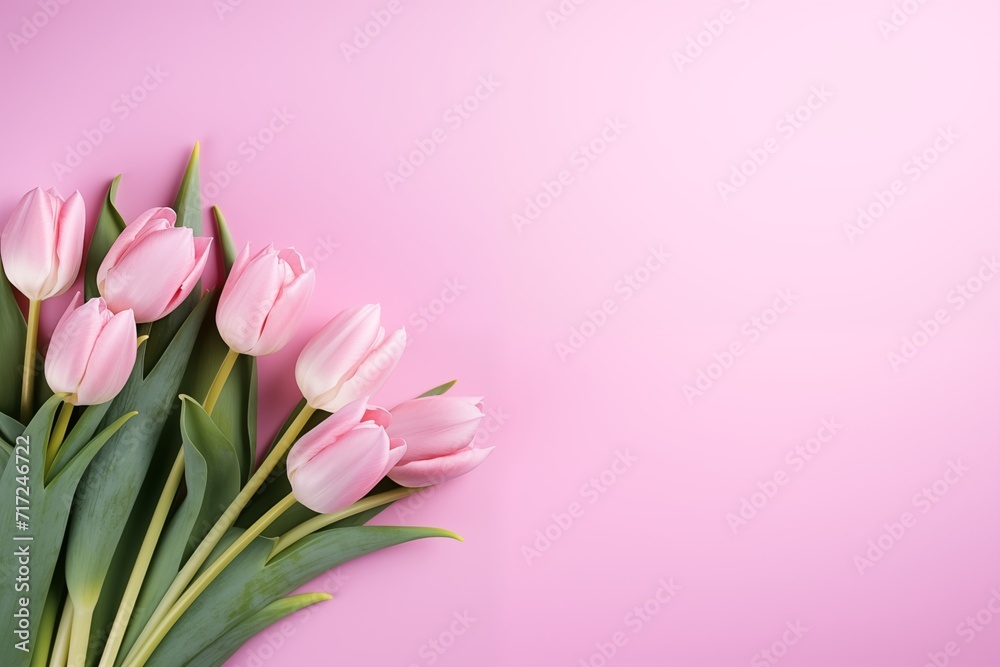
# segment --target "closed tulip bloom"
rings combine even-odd
[[[482,398],[434,396],[407,401],[391,409],[391,424],[386,428],[390,436],[405,440],[406,453],[388,475],[395,483],[408,487],[423,487],[443,482],[471,471],[485,459],[493,448],[475,448],[473,442],[479,425],[484,416]]]
[[[375,408],[368,411],[366,399],[360,399],[349,404],[304,435],[290,450],[287,460],[287,473],[296,501],[319,513],[330,513],[340,510],[365,496],[396,464],[407,448],[402,439],[392,438],[386,433],[385,426],[390,419],[387,411]]]
[[[382,387],[401,357],[406,344],[405,330],[401,328],[386,337],[384,328],[380,324],[380,306],[376,304],[348,308],[337,315],[305,346],[296,363],[296,380],[300,390],[310,406],[333,413],[357,399],[370,397]]]
[[[94,298],[81,305],[82,296],[78,293],[54,329],[44,366],[46,379],[53,392],[70,394],[65,401],[77,405],[94,405],[109,401],[121,391],[129,377],[136,359],[137,335],[135,320],[131,309],[114,314],[108,308],[103,298]]]
[[[315,285],[315,272],[311,269],[306,271],[302,256],[291,248],[276,251],[271,245],[251,257],[249,243],[234,262],[220,297],[216,318],[217,327],[223,339],[231,349],[242,354],[260,356],[274,353],[286,345],[298,328]]]
[[[147,211],[127,226],[112,245],[98,270],[97,277],[98,289],[112,311],[133,310],[137,322],[150,322],[160,319],[176,308],[191,292],[200,279],[208,258],[212,239],[196,237],[189,227],[175,227],[176,215],[171,208],[155,208]]]
[[[79,192],[75,192],[64,201],[53,188],[47,191],[37,188],[24,195],[15,209],[0,238],[0,250],[6,275],[12,284],[30,300],[39,301],[61,294],[70,288],[78,275],[82,260],[85,230],[85,203]]]

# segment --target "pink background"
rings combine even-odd
[[[383,521],[454,528],[467,542],[424,541],[351,563],[305,590],[331,590],[337,597],[238,652],[229,665],[672,665],[702,667],[775,664],[804,666],[917,667],[933,662],[978,667],[1000,663],[1000,621],[987,606],[1000,584],[1000,337],[1000,280],[976,282],[1000,246],[999,7],[993,0],[901,1],[900,28],[884,36],[893,1],[589,1],[552,26],[560,2],[250,2],[69,2],[47,19],[36,0],[3,3],[2,216],[35,184],[84,192],[92,220],[110,177],[124,173],[118,202],[126,217],[169,203],[191,143],[201,139],[206,202],[222,206],[240,242],[292,244],[316,265],[319,286],[308,320],[289,349],[262,363],[263,432],[270,433],[296,399],[291,364],[306,338],[342,306],[379,300],[388,326],[406,324],[414,342],[379,401],[388,405],[455,376],[464,394],[484,394],[499,417],[485,437],[498,449],[481,469],[438,490],[410,515],[388,510]],[[445,140],[393,191],[384,176],[437,129]],[[851,241],[844,228],[898,179],[898,195],[880,219]],[[723,201],[716,184],[765,145],[772,151],[743,187]],[[888,357],[941,309],[943,320],[912,360],[894,369]],[[511,219],[563,172],[566,184],[535,221],[519,229]],[[340,48],[390,5],[398,12],[350,59]],[[826,418],[842,426],[807,463],[795,457]],[[944,477],[951,461],[969,469],[932,504],[915,497]],[[744,499],[767,502],[733,533],[729,519]],[[674,56],[713,27],[698,58],[679,68]],[[880,538],[892,547],[861,574],[856,561]],[[701,370],[716,378],[701,396],[684,396]],[[783,315],[767,311],[781,289],[794,297]],[[58,166],[80,144],[87,153],[67,174]],[[448,111],[480,89],[467,119]],[[599,139],[609,118],[624,125],[607,145]],[[681,589],[662,605],[654,596],[670,579]],[[942,154],[932,146],[947,127],[957,136]],[[644,269],[652,245],[671,258]],[[792,133],[780,120],[798,110],[804,120]],[[559,355],[583,324],[582,348]],[[610,473],[619,451],[637,460]],[[610,299],[612,313],[584,325]],[[576,152],[594,139],[595,160]],[[909,161],[927,150],[926,172]],[[623,277],[646,281],[630,294]],[[968,282],[971,301],[952,291]]]

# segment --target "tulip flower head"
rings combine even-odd
[[[361,398],[369,398],[382,387],[401,357],[406,343],[405,329],[400,328],[387,337],[380,323],[380,306],[376,304],[348,308],[337,315],[305,346],[297,361],[295,370],[298,387],[311,407],[332,413]]]
[[[175,227],[176,215],[171,208],[155,208],[147,211],[130,223],[114,242],[98,269],[97,278],[98,289],[113,313],[131,309],[137,322],[152,322],[167,315],[183,302],[200,279],[208,258],[212,239],[196,236],[189,227]]]
[[[109,310],[103,298],[94,298],[81,305],[82,297],[78,292],[54,329],[44,366],[45,377],[53,392],[69,394],[67,402],[77,405],[94,405],[109,401],[121,391],[129,377],[136,359],[137,335],[135,320],[131,309],[114,314]]]
[[[260,356],[274,353],[286,345],[298,328],[315,285],[315,274],[312,269],[306,270],[302,256],[291,248],[276,251],[271,245],[251,257],[249,243],[236,259],[221,294],[216,315],[217,326],[222,338],[233,351],[253,356]]]
[[[361,499],[393,468],[406,451],[406,444],[399,438],[390,438],[385,429],[390,419],[388,412],[379,408],[367,409],[367,400],[363,398],[349,404],[304,435],[290,450],[287,459],[287,473],[295,498],[302,504],[316,512],[333,513]]]
[[[78,275],[82,260],[85,230],[85,203],[79,192],[75,192],[64,201],[54,189],[44,191],[39,187],[22,196],[0,238],[0,250],[6,275],[12,284],[30,300],[38,302],[63,293],[70,288]]]
[[[477,429],[484,416],[482,398],[437,396],[408,400],[389,411],[392,418],[387,430],[390,436],[402,439],[406,444],[406,453],[388,475],[395,483],[408,487],[423,487],[443,482],[471,471],[485,459],[493,448],[475,448],[474,441]]]

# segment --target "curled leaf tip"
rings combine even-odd
[[[139,347],[143,343],[151,337],[148,335],[142,335],[137,338],[137,341],[136,346]]]

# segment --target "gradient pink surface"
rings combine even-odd
[[[422,541],[353,562],[302,589],[334,592],[335,598],[256,638],[227,663],[235,667],[270,665],[420,666],[609,665],[876,667],[1000,665],[1000,319],[997,271],[1000,163],[1000,5],[991,0],[626,2],[271,2],[183,0],[167,3],[12,0],[3,4],[2,216],[34,185],[83,191],[92,221],[111,176],[124,173],[118,203],[127,218],[168,203],[192,142],[201,140],[205,201],[223,208],[239,242],[292,244],[317,268],[319,286],[306,323],[287,350],[262,362],[262,433],[270,434],[297,399],[292,370],[297,351],[331,314],[350,304],[380,300],[387,326],[406,324],[413,342],[378,402],[388,405],[456,376],[460,394],[485,395],[494,412],[482,438],[498,448],[481,468],[412,505],[384,512],[381,522],[453,528],[466,542]],[[413,173],[387,180],[415,150]],[[876,216],[857,224],[859,206]]]

